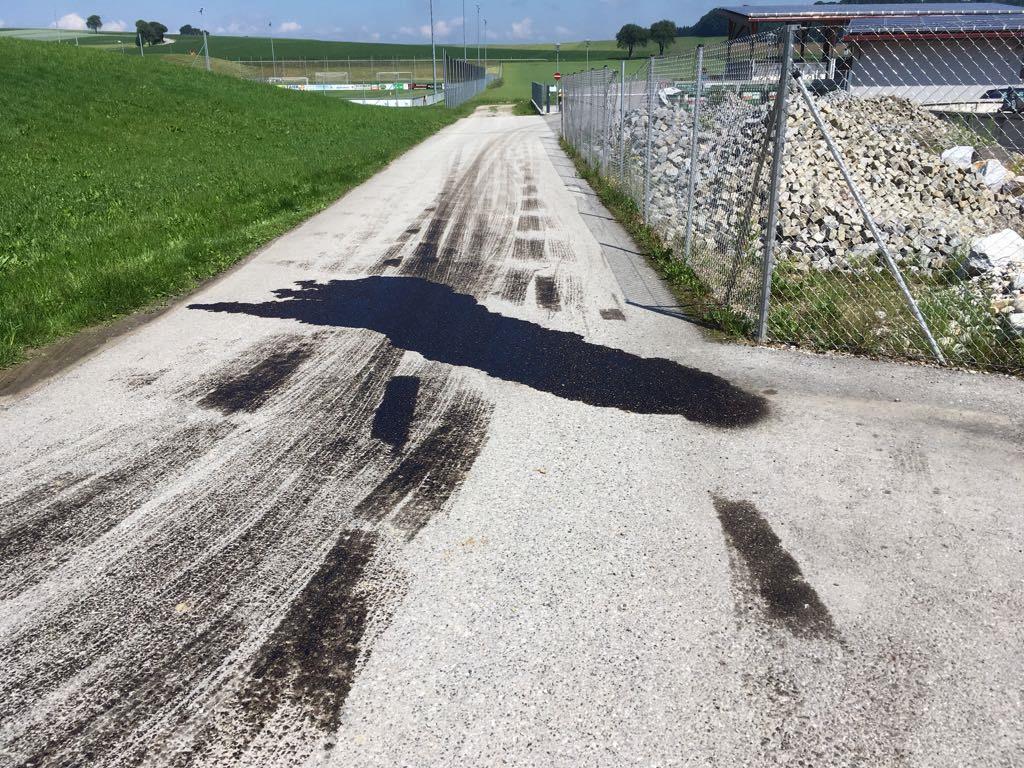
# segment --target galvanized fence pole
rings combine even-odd
[[[649,222],[651,199],[651,164],[655,98],[654,89],[655,77],[653,55],[648,62],[647,89],[647,126],[646,130],[644,179],[643,190],[643,221],[646,226]]]
[[[762,279],[757,338],[759,342],[764,342],[766,338],[777,232],[779,198],[788,114],[788,102],[789,86],[791,79],[795,25],[787,25],[783,34],[783,43],[780,80],[776,94],[773,150],[768,202],[768,218],[765,232]],[[751,194],[757,194],[756,188]]]
[[[607,120],[608,114],[607,105],[610,84],[604,72],[602,70],[601,83],[601,98],[598,118],[599,120],[597,142],[598,140],[598,157],[602,175],[606,174],[606,146]]]
[[[597,131],[597,117],[596,113],[597,105],[597,89],[593,70],[589,70],[588,74],[590,103],[588,117],[588,127],[589,131],[588,144],[591,165],[597,165],[597,157],[594,144]]]
[[[939,363],[945,365],[946,360],[916,302],[867,207],[866,203],[854,181],[840,152],[825,124],[809,92],[797,73],[794,79],[818,129],[825,141],[833,158],[836,162],[847,185],[856,202],[862,216],[881,252],[891,273],[896,281],[912,314],[926,338],[932,352]]]
[[[619,169],[620,183],[624,183],[625,179],[625,150],[626,142],[625,119],[626,79],[626,62],[622,59],[620,68],[619,111],[619,155],[620,165]]]
[[[696,186],[699,145],[698,141],[700,121],[700,113],[703,85],[703,65],[704,45],[699,45],[696,51],[696,62],[695,83],[688,177],[688,190],[686,224],[684,243],[684,257],[689,258],[691,254],[694,210],[694,199]]]

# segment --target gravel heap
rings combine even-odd
[[[968,141],[976,135],[931,113],[910,100],[891,97],[865,99],[838,92],[819,99],[818,106],[893,254],[906,272],[927,274],[961,263],[969,252],[971,267],[960,274],[992,298],[992,310],[1005,314],[1019,313],[1024,305],[1024,241],[1008,235],[1024,234],[1024,176],[1017,176],[996,160],[978,160]],[[780,259],[799,270],[847,272],[879,268],[878,250],[803,100],[791,98],[787,126],[787,146],[779,205]],[[720,103],[704,108],[700,128],[694,227],[696,244],[731,255],[738,235],[758,236],[765,207],[768,162],[759,185],[759,203],[748,217],[748,201],[771,108],[728,94]],[[651,224],[669,240],[682,240],[687,207],[692,113],[663,102],[653,112],[651,191]],[[642,178],[642,158],[646,141],[647,109],[642,107],[626,115],[627,148],[636,178]],[[975,254],[975,245],[986,241],[987,254]],[[1024,317],[1014,318],[1024,331]]]

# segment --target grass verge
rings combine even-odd
[[[74,332],[182,294],[321,209],[369,177],[401,153],[475,108],[473,100],[457,111],[442,108],[388,109],[317,98],[200,71],[164,65],[155,59],[113,56],[100,50],[0,39],[0,58],[8,63],[0,132],[0,276],[0,367],[12,365],[32,349]]]

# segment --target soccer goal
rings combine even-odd
[[[350,76],[348,71],[328,71],[326,72],[314,72],[314,82],[321,84],[350,84]]]
[[[309,80],[308,77],[268,77],[266,80],[267,83],[277,85],[289,87],[298,86],[304,86],[309,84]]]
[[[413,81],[413,73],[409,71],[381,71],[377,73],[377,83],[390,83],[409,82]]]

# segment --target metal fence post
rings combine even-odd
[[[817,127],[825,140],[832,156],[836,162],[847,185],[858,206],[861,214],[880,250],[890,271],[897,283],[911,312],[925,336],[933,354],[940,364],[946,365],[945,358],[931,332],[929,327],[887,246],[860,192],[855,183],[841,154],[825,124],[805,85],[800,78],[796,76],[797,85]]]
[[[622,59],[620,73],[619,103],[620,121],[619,131],[620,157],[620,183],[624,183],[625,177],[625,152],[626,134],[625,130],[626,66],[626,61]]]
[[[694,199],[696,184],[696,170],[699,147],[698,137],[703,81],[703,63],[704,45],[699,45],[696,51],[696,62],[695,85],[688,177],[688,190],[686,224],[684,244],[684,258],[689,258],[691,253],[694,209]]]
[[[757,336],[758,342],[764,342],[767,335],[768,314],[771,295],[772,274],[774,267],[774,248],[777,237],[778,203],[788,115],[788,95],[792,69],[793,47],[795,25],[787,25],[784,33],[780,80],[776,95],[774,138],[771,174],[769,183],[768,218],[765,234],[761,293]]]
[[[652,55],[648,60],[647,97],[648,106],[647,113],[648,120],[646,134],[644,181],[643,220],[645,225],[649,223],[651,200],[651,165],[655,99],[654,90],[655,77],[654,68],[654,59]]]

